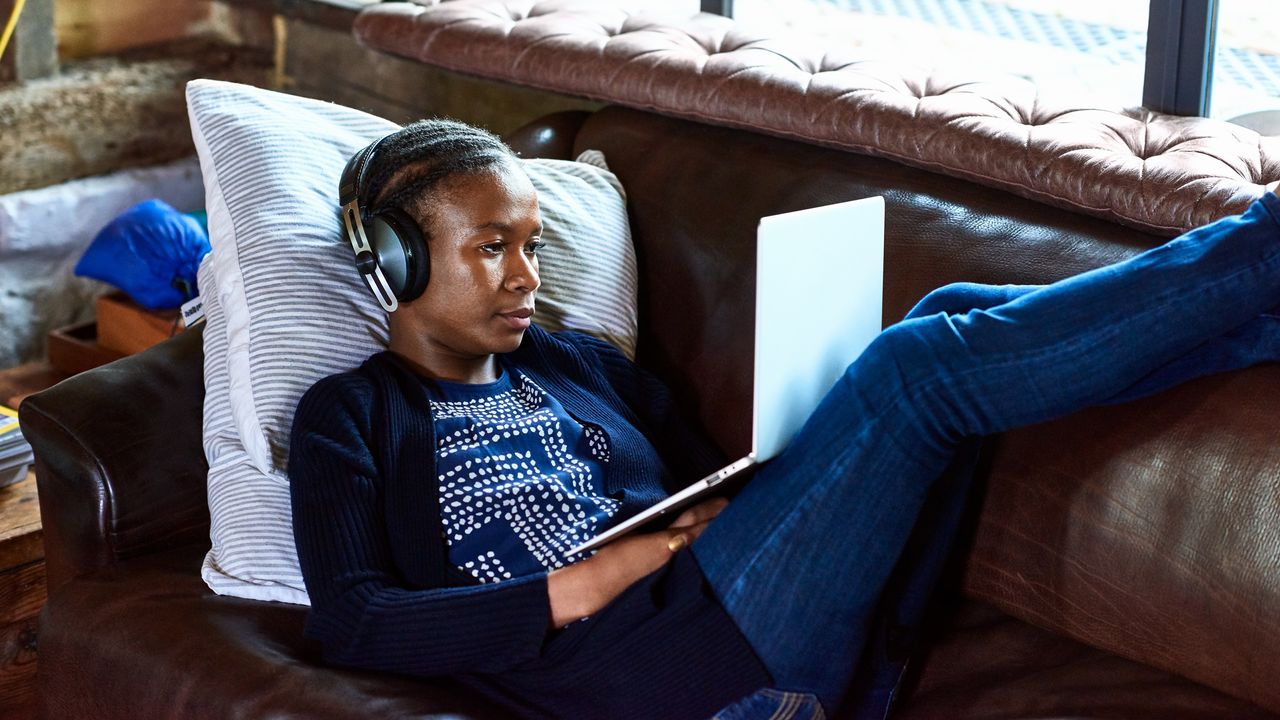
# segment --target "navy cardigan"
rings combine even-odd
[[[634,584],[602,611],[561,631],[550,628],[546,572],[485,585],[450,564],[438,507],[432,418],[424,381],[390,352],[373,355],[359,369],[324,379],[310,389],[299,404],[292,431],[289,467],[296,548],[311,602],[306,634],[321,641],[326,659],[334,664],[427,677],[449,676],[526,717],[623,718],[702,718],[771,682],[768,674],[712,593],[689,550],[682,550],[662,569]],[[575,333],[549,334],[533,325],[509,360],[556,398],[573,417],[602,426],[610,437],[611,457],[604,480],[605,493],[623,503],[612,522],[618,522],[721,465],[724,459],[680,419],[665,387],[606,343]]]

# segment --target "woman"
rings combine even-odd
[[[367,219],[386,209],[399,232],[420,232],[430,259],[429,281],[414,270],[394,281],[400,305],[391,315],[391,345],[354,371],[324,379],[304,396],[295,418],[290,459],[296,544],[313,607],[307,626],[333,663],[427,677],[448,676],[527,717],[674,718],[767,717],[810,698],[810,715],[883,712],[904,659],[885,629],[915,625],[954,526],[970,440],[1098,404],[1133,399],[1199,375],[1272,359],[1280,349],[1280,320],[1268,313],[1280,303],[1280,198],[1268,194],[1241,217],[1222,220],[1123,263],[1043,287],[948,286],[927,296],[904,321],[886,330],[843,376],[784,453],[760,469],[735,498],[696,505],[664,530],[622,538],[587,558],[565,556],[566,549],[718,466],[725,460],[676,416],[665,389],[607,344],[578,334],[547,334],[531,322],[536,310],[540,224],[536,194],[513,155],[496,137],[455,122],[427,121],[406,127],[357,155],[356,213]],[[922,508],[944,475],[953,478],[932,546],[917,558],[903,553]],[[361,271],[374,277],[369,256],[360,255]]]

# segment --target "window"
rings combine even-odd
[[[1280,135],[1280,3],[1255,0],[1219,0],[1216,52],[1214,59],[1210,115],[1215,118],[1230,119],[1269,135]]]
[[[827,46],[852,48],[869,55],[982,74],[1013,72],[1063,97],[1087,95],[1090,104],[1117,108],[1144,105],[1165,112],[1230,119],[1270,135],[1280,135],[1280,2],[1257,0],[701,0],[703,10],[721,11],[750,24],[819,36]]]
[[[1088,93],[1099,102],[1117,106],[1133,105],[1141,93],[1147,24],[1147,0],[804,0],[796,2],[772,2],[768,0],[737,0],[734,15],[748,23],[819,35],[830,46],[854,47],[871,55],[972,74],[985,75],[1010,72],[1063,93]]]

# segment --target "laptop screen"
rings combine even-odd
[[[776,456],[789,442],[850,363],[868,346],[881,330],[884,252],[884,201],[880,196],[761,218],[758,230],[754,389],[753,456],[760,462]]]

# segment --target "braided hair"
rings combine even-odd
[[[413,216],[430,218],[429,193],[452,174],[488,172],[517,156],[498,136],[485,130],[450,119],[433,118],[417,121],[405,126],[383,140],[366,171],[361,205],[367,207],[396,207]],[[429,228],[422,227],[424,237],[430,236]]]

